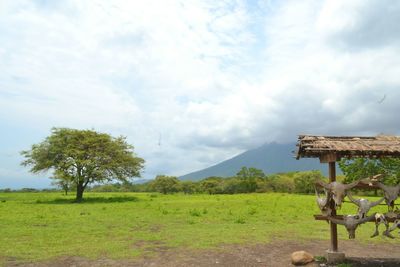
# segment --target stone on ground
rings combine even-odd
[[[292,264],[297,265],[305,265],[313,261],[314,261],[314,259],[313,255],[305,251],[296,251],[291,254],[291,258]]]

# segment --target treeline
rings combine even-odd
[[[209,177],[199,181],[182,181],[173,176],[159,175],[153,180],[140,184],[131,183],[129,182],[95,185],[88,188],[87,191],[96,192],[157,192],[165,194],[176,193],[181,192],[187,194],[199,194],[203,193],[210,194],[227,194],[250,193],[280,192],[287,193],[296,193],[307,194],[314,193],[314,185],[316,180],[325,178],[320,171],[314,171],[292,172],[267,175],[260,169],[243,167],[234,177]],[[59,188],[45,189],[24,188],[18,190],[4,189],[0,189],[0,192],[45,192],[58,191],[61,189],[67,194],[75,190],[73,184],[69,183],[51,183]]]
[[[13,189],[9,188],[1,188],[0,191],[0,193],[20,192],[21,193],[38,192],[55,192],[60,190],[57,188],[47,188],[43,189],[29,188]]]
[[[181,192],[188,194],[206,193],[209,194],[226,194],[249,193],[279,192],[292,193],[303,193],[305,194],[314,193],[314,184],[316,180],[325,178],[320,171],[314,171],[296,172],[268,175],[264,174],[260,169],[243,167],[235,176],[226,178],[213,176],[199,181],[180,181],[177,177],[171,176],[159,175],[153,180],[142,184],[122,183],[98,185],[88,189],[93,192],[158,192],[166,194]]]

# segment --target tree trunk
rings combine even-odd
[[[78,183],[77,186],[76,201],[77,202],[81,202],[83,198],[84,187],[83,183]]]

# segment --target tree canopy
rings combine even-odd
[[[252,167],[248,168],[244,166],[243,166],[240,171],[236,174],[237,177],[242,180],[242,184],[245,189],[243,190],[250,192],[255,192],[257,189],[257,180],[262,179],[260,180],[265,179],[266,176],[262,170],[255,168]]]
[[[179,190],[178,186],[179,184],[179,180],[176,178],[178,177],[162,175],[158,175],[152,183],[153,188],[157,191],[164,194],[175,192]]]
[[[235,175],[238,177],[243,180],[250,179],[261,178],[265,178],[265,174],[262,170],[252,167],[248,168],[244,166],[240,169],[240,171]]]
[[[140,177],[140,172],[144,166],[144,160],[136,156],[133,150],[135,148],[126,142],[126,137],[121,136],[116,138],[104,133],[100,133],[93,130],[81,130],[65,128],[53,128],[50,136],[40,143],[32,145],[31,149],[20,153],[26,158],[21,164],[25,166],[31,166],[30,170],[33,174],[53,170],[53,179],[63,180],[74,184],[77,189],[76,200],[81,202],[86,186],[91,183],[100,183],[114,180],[127,181],[131,178],[136,177]]]
[[[385,174],[384,182],[391,184],[398,184],[400,181],[400,159],[396,158],[366,159],[368,158],[357,158],[355,159],[343,159],[339,162],[339,166],[343,172],[346,176],[345,182],[351,182],[356,180],[362,178],[378,174]]]

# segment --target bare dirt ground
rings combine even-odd
[[[316,256],[323,256],[329,245],[329,241],[318,241],[310,242],[278,241],[268,244],[263,244],[248,246],[243,245],[225,246],[215,250],[194,250],[174,249],[162,246],[157,249],[152,249],[147,256],[133,260],[117,260],[102,258],[104,259],[91,260],[79,257],[64,257],[55,259],[50,261],[30,263],[29,262],[21,263],[11,259],[6,262],[6,266],[29,266],[33,267],[68,266],[82,267],[95,266],[133,266],[156,267],[161,266],[165,267],[196,266],[204,267],[215,266],[225,267],[226,266],[233,267],[237,266],[278,267],[292,266],[290,262],[290,256],[292,252],[299,250],[305,250]],[[383,244],[361,244],[355,241],[340,241],[339,246],[340,250],[346,253],[346,257],[350,258],[353,267],[360,266],[400,266],[400,243],[395,245]],[[315,263],[308,266],[320,266]]]

